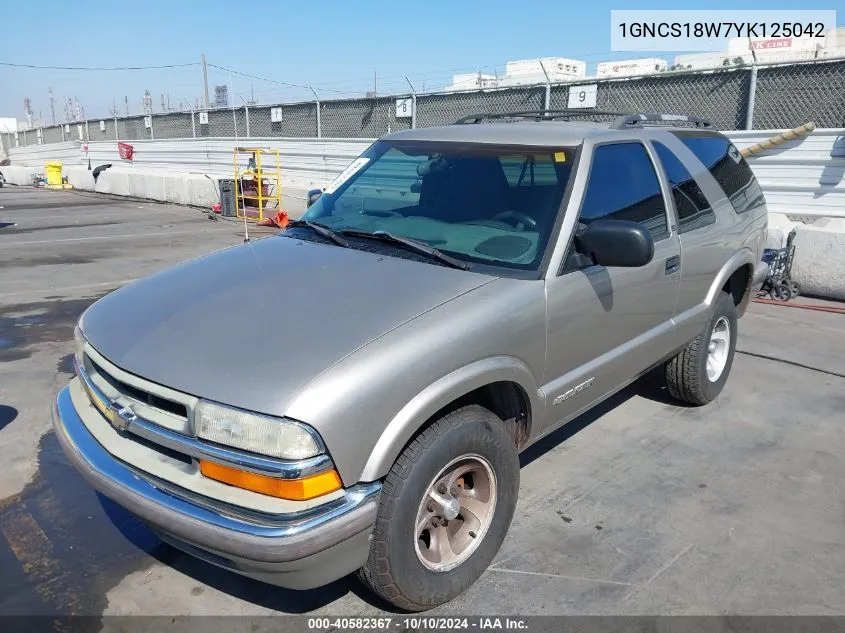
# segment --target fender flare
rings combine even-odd
[[[405,446],[417,432],[435,413],[454,400],[490,383],[506,381],[518,384],[527,395],[531,412],[543,411],[544,397],[537,387],[535,378],[526,364],[516,358],[508,356],[496,356],[479,360],[458,369],[440,378],[413,397],[390,421],[376,443],[358,479],[362,481],[374,481],[385,476]]]
[[[745,247],[730,257],[721,268],[709,290],[705,300],[705,305],[709,307],[714,304],[719,293],[729,278],[738,270],[744,266],[751,266],[751,274],[746,292],[738,308],[741,315],[747,305],[755,265],[754,256],[750,248]]]

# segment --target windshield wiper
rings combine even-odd
[[[402,245],[408,248],[459,269],[466,270],[470,270],[470,265],[464,262],[445,254],[440,251],[421,242],[408,238],[395,235],[383,230],[379,230],[371,232],[354,229],[345,229],[340,232],[344,235],[368,238],[391,242]]]
[[[337,245],[347,248],[349,247],[349,243],[336,233],[324,225],[306,220],[300,220],[302,219],[289,221],[286,228],[308,228]]]

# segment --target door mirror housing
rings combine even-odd
[[[590,257],[595,264],[608,267],[639,267],[647,265],[652,261],[654,253],[654,243],[649,231],[639,223],[624,220],[598,219],[589,224],[583,231],[577,232],[575,238],[579,253]]]
[[[306,197],[306,208],[310,208],[322,195],[323,191],[320,189],[312,189],[307,192]]]

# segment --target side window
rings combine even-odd
[[[727,138],[720,136],[679,136],[680,140],[701,160],[722,188],[738,214],[764,203],[762,191],[749,165]]]
[[[654,242],[669,237],[665,205],[656,172],[644,146],[639,141],[598,146],[595,150],[581,210],[579,221],[585,224],[600,218],[607,218],[634,221],[643,225],[651,232]]]
[[[678,216],[679,224],[678,231],[682,233],[715,223],[715,214],[701,189],[685,166],[669,148],[658,142],[653,142],[656,152],[672,188],[672,192]]]

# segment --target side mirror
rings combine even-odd
[[[654,242],[648,230],[638,223],[624,220],[600,219],[589,224],[586,229],[575,235],[580,252],[592,258],[595,264],[610,267],[638,267],[647,265],[652,261],[654,253]]]
[[[306,197],[306,208],[310,208],[321,196],[323,192],[321,189],[312,189],[307,192]]]

